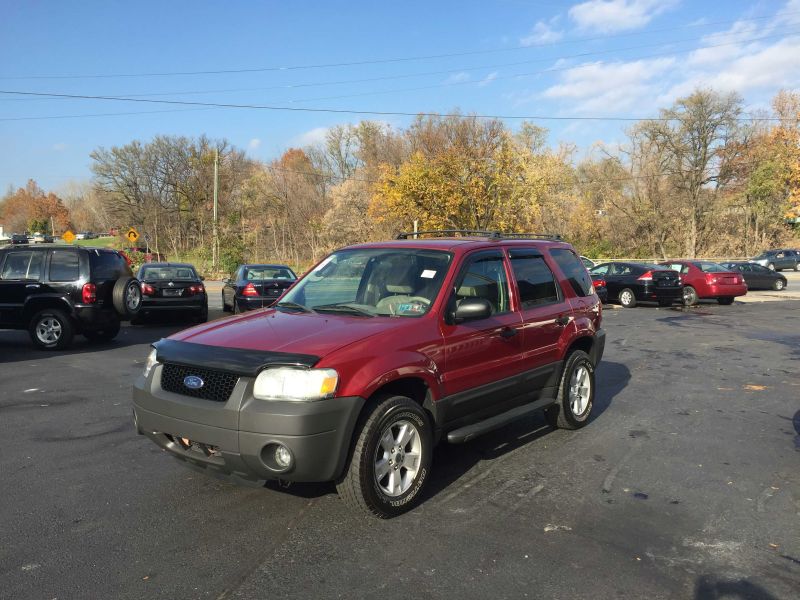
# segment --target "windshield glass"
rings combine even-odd
[[[727,272],[730,270],[720,264],[711,262],[696,262],[693,264],[704,272],[711,273]]]
[[[244,279],[251,281],[279,279],[286,280],[295,280],[296,278],[295,274],[287,267],[273,266],[256,266],[245,268]]]
[[[361,249],[343,250],[332,254],[307,275],[278,303],[279,307],[285,303],[288,310],[291,303],[321,312],[334,312],[359,316],[391,316],[418,317],[427,313],[441,286],[453,256],[449,253],[435,250],[386,248],[382,249]]]
[[[143,266],[140,279],[145,281],[176,280],[194,280],[197,278],[194,270],[190,267],[168,266],[170,267],[153,267]]]

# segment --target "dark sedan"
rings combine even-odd
[[[726,262],[720,264],[724,267],[741,273],[747,285],[748,289],[763,289],[780,291],[786,288],[787,284],[787,280],[785,276],[766,267],[755,263],[747,262]]]
[[[652,264],[619,262],[602,263],[590,269],[590,273],[593,277],[600,276],[605,280],[607,291],[607,300],[611,302],[619,302],[623,307],[630,308],[636,306],[637,302],[656,302],[661,306],[670,306],[675,302],[683,299],[683,286],[679,273],[661,266]]]
[[[192,318],[198,322],[206,322],[208,317],[208,300],[203,280],[193,265],[184,263],[146,263],[140,267],[137,276],[141,283],[142,301],[140,310],[133,323],[141,323],[149,316],[161,314],[177,318]]]
[[[232,278],[224,280],[224,286],[222,292],[222,300],[223,310],[237,313],[264,307],[269,307],[297,280],[297,276],[288,266],[269,264],[250,264],[240,266]]]
[[[598,274],[594,274],[590,273],[595,291],[601,303],[606,304],[608,303],[608,292],[604,275]]]

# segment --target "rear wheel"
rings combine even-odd
[[[692,306],[698,303],[699,297],[695,289],[691,286],[685,286],[683,292],[683,301],[685,306]]]
[[[636,306],[636,299],[634,294],[632,290],[627,287],[620,292],[619,297],[620,302],[623,307],[628,308],[632,308]]]
[[[208,318],[208,308],[206,305],[200,312],[197,317],[196,319],[197,323],[203,323],[207,322]]]
[[[70,319],[66,313],[57,309],[45,309],[36,314],[31,321],[29,327],[29,333],[32,340],[39,349],[64,349],[70,345],[74,336],[74,328]]]
[[[729,305],[733,304],[734,300],[734,297],[722,297],[718,298],[718,303],[721,305]]]
[[[111,341],[113,339],[117,336],[122,325],[118,319],[115,319],[101,329],[89,330],[84,331],[83,334],[89,341],[98,343]]]
[[[222,308],[223,312],[231,312],[232,310],[227,304],[225,300],[225,296],[223,292],[222,297]]]
[[[432,456],[432,429],[427,413],[412,399],[402,396],[385,396],[380,399],[358,432],[352,454],[342,479],[337,483],[337,491],[344,502],[353,507],[381,518],[390,518],[407,511],[414,505],[427,478]]]
[[[565,429],[577,429],[586,425],[593,406],[594,392],[594,367],[587,353],[580,350],[576,350],[569,355],[564,368],[558,390],[556,403],[545,411],[546,417],[552,426]]]
[[[784,281],[781,279],[777,279],[774,283],[772,288],[776,291],[780,291],[784,289],[785,285]]]
[[[794,269],[796,271],[800,271],[800,261],[799,261],[795,264]]]

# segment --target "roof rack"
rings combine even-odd
[[[546,239],[559,241],[563,239],[560,235],[556,234],[526,233],[507,233],[496,231],[491,231],[460,229],[449,229],[447,230],[432,230],[412,232],[402,232],[397,234],[396,239],[400,240],[415,239],[421,236],[444,237],[470,236],[479,237],[486,237],[493,240],[512,239]]]

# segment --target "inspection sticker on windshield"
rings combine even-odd
[[[431,279],[435,277],[436,273],[436,271],[432,270],[423,270],[423,271],[420,276],[422,278],[426,278]]]

